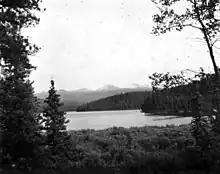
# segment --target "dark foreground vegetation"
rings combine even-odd
[[[196,148],[196,142],[194,138],[190,133],[191,129],[191,125],[171,126],[161,127],[141,127],[139,128],[135,127],[128,129],[120,127],[118,128],[115,127],[99,131],[91,130],[71,131],[67,133],[71,135],[70,142],[70,146],[68,151],[66,151],[67,156],[62,158],[66,161],[61,161],[59,165],[54,162],[57,166],[53,168],[39,168],[34,171],[28,173],[58,173],[56,174],[65,173],[100,173],[105,172],[114,174],[114,172],[121,173],[173,173],[177,174],[186,173],[219,173],[220,171],[219,164],[215,163],[213,158],[219,158],[219,154],[214,151],[210,150],[210,156],[199,156],[199,149]],[[2,171],[2,173],[10,173],[10,171],[16,172],[16,169],[10,169],[8,167],[6,172]],[[220,144],[215,144],[215,146],[219,146]]]

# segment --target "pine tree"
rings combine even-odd
[[[0,81],[0,129],[1,139],[0,143],[1,161],[1,167],[4,167],[7,163],[10,167],[13,163],[19,169],[24,168],[25,170],[30,167],[32,169],[40,153],[41,133],[39,127],[39,118],[40,120],[37,104],[37,102],[32,85],[29,79],[30,72],[35,69],[29,61],[29,56],[34,54],[39,50],[36,46],[31,44],[21,33],[22,28],[27,27],[30,25],[38,23],[39,19],[32,12],[41,10],[38,5],[39,0],[16,1],[10,0],[2,0],[0,3],[1,12],[0,13],[0,68],[1,72]]]
[[[48,92],[48,97],[47,97],[44,102],[48,105],[44,108],[43,113],[43,115],[46,133],[46,143],[48,146],[48,151],[47,151],[51,156],[51,160],[49,164],[46,164],[50,167],[57,167],[62,160],[63,162],[66,158],[67,153],[65,153],[69,151],[69,140],[70,136],[68,134],[66,130],[66,124],[70,121],[65,117],[66,113],[60,110],[60,108],[63,104],[60,101],[60,96],[57,92],[54,85],[54,81],[52,79],[51,81],[51,86]]]

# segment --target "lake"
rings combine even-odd
[[[127,128],[132,127],[136,127],[150,125],[155,125],[160,126],[168,124],[170,125],[173,124],[175,125],[186,124],[190,123],[192,118],[190,117],[186,117],[182,118],[173,116],[151,116],[148,114],[141,113],[139,110],[127,110],[125,111],[105,111],[83,112],[67,112],[67,117],[70,121],[67,126],[68,131],[69,130],[91,129],[100,130],[98,129],[103,129],[115,126],[118,127],[125,127]]]

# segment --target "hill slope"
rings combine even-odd
[[[108,97],[94,101],[84,104],[78,107],[77,107],[76,111],[80,112],[81,111],[92,111],[111,110],[117,110],[136,109],[140,109],[141,105],[144,101],[146,97],[150,95],[151,92],[143,91],[139,91],[135,92],[131,92],[123,93]]]

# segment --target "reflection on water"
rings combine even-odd
[[[103,129],[115,126],[118,127],[125,127],[127,128],[132,127],[136,127],[148,125],[155,125],[160,126],[168,124],[180,125],[181,124],[186,124],[190,123],[192,118],[190,117],[182,118],[175,116],[154,116],[146,115],[138,110],[129,110],[125,111],[107,111],[85,112],[67,112],[67,116],[70,121],[68,124],[67,128],[68,130],[73,129],[77,130],[82,129]]]

